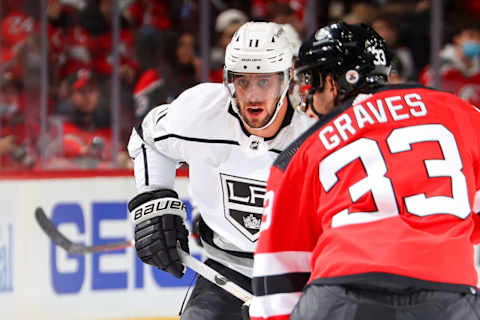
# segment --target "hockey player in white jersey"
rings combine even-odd
[[[250,22],[245,24],[236,32],[226,50],[224,74],[224,84],[203,83],[187,90],[170,104],[158,106],[147,115],[139,126],[133,130],[128,147],[130,155],[134,160],[135,177],[138,193],[128,204],[135,227],[136,252],[142,261],[155,266],[179,278],[183,276],[184,270],[176,251],[177,242],[188,252],[188,232],[184,226],[185,208],[173,189],[176,167],[182,160],[189,164],[190,196],[201,213],[200,235],[207,259],[205,263],[250,292],[254,249],[258,238],[266,185],[270,167],[277,155],[310,126],[313,120],[289,106],[288,92],[292,71],[292,52],[282,27],[278,24],[262,22]],[[241,319],[242,301],[199,276],[181,319],[192,320]]]

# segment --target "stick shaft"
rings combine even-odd
[[[40,206],[35,211],[35,217],[37,222],[46,235],[57,245],[61,247],[69,253],[80,255],[98,252],[122,249],[134,246],[134,239],[120,242],[109,243],[102,245],[96,245],[90,246],[73,242],[59,231],[51,220],[46,215],[44,211]],[[178,247],[178,252],[183,264],[191,269],[206,279],[217,285],[241,300],[245,302],[249,301],[252,297],[251,293],[229,280],[219,273],[193,257],[179,248]]]

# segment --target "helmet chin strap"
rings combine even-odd
[[[283,91],[281,96],[276,104],[276,108],[274,114],[268,123],[263,126],[259,128],[255,128],[250,126],[245,120],[239,111],[235,98],[232,97],[231,101],[232,103],[233,109],[239,116],[242,121],[243,124],[249,129],[255,131],[257,131],[265,129],[271,125],[275,120],[280,110],[283,103],[283,101],[289,88],[290,83],[290,79],[289,79]]]

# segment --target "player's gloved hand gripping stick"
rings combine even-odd
[[[116,250],[135,246],[135,240],[129,240],[121,242],[116,242],[103,245],[98,245],[90,246],[73,242],[60,232],[53,223],[46,215],[44,211],[40,206],[35,211],[35,217],[38,224],[48,237],[56,244],[71,254],[81,255],[91,253],[105,251]],[[177,252],[182,264],[190,268],[201,276],[222,288],[243,301],[249,301],[252,297],[251,293],[243,289],[203,263],[188,254],[179,248],[176,248]]]
[[[177,251],[177,242],[184,252],[189,253],[188,240],[188,232],[184,224],[186,216],[186,207],[180,199],[175,191],[168,189],[161,189],[159,190],[144,192],[137,195],[129,201],[128,206],[132,220],[135,226],[135,247],[139,258],[145,263],[153,265],[173,275],[178,278],[182,277],[185,271]]]

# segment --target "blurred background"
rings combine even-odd
[[[392,82],[417,81],[427,85],[452,91],[475,104],[480,104],[480,2],[473,0],[373,0],[367,1],[337,0],[50,0],[0,0],[0,171],[4,174],[14,171],[47,171],[89,169],[131,169],[131,163],[126,153],[126,146],[132,126],[152,107],[172,101],[182,91],[200,82],[222,82],[223,50],[238,27],[247,20],[272,21],[287,25],[291,41],[297,44],[318,28],[340,19],[351,23],[364,22],[371,24],[387,41],[395,56],[391,78]]]

